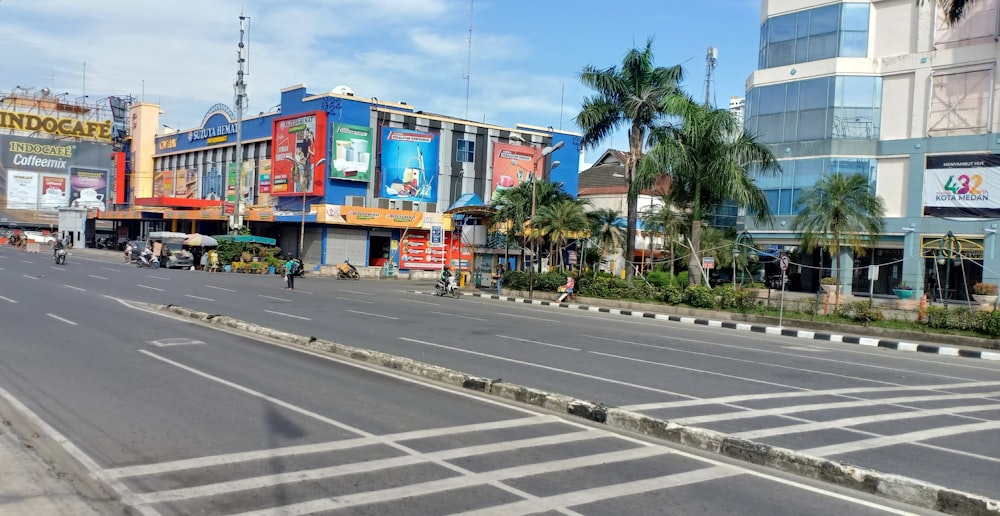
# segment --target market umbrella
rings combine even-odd
[[[195,234],[191,234],[184,240],[183,244],[192,247],[211,247],[218,246],[217,240],[209,236],[196,233]]]

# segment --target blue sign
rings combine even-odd
[[[431,226],[431,245],[443,245],[443,230],[442,226],[438,225]]]
[[[380,150],[382,171],[379,197],[384,198],[431,202],[437,201],[439,148],[438,134],[394,128],[383,127],[382,146]]]

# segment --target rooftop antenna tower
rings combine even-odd
[[[245,47],[244,41],[245,27],[248,23],[249,17],[244,16],[242,10],[239,17],[240,37],[238,45],[238,67],[237,78],[234,85],[236,113],[237,117],[236,124],[236,147],[235,158],[237,170],[235,189],[236,193],[234,214],[231,220],[231,228],[234,233],[243,223],[242,217],[243,213],[243,188],[244,180],[242,138],[242,122],[246,99],[246,85],[244,81],[244,66],[247,60],[244,53]]]
[[[712,107],[711,94],[712,83],[714,79],[714,71],[717,64],[717,48],[713,47],[708,47],[706,53],[706,64],[705,87],[705,107]]]
[[[465,119],[469,120],[469,104],[471,75],[471,65],[473,17],[474,0],[470,0],[470,12],[467,39],[467,66],[464,78],[466,82],[466,106]]]

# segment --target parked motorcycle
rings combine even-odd
[[[55,264],[59,265],[63,265],[66,263],[67,251],[63,248],[57,248],[54,252],[54,256]]]
[[[447,283],[440,281],[436,284],[435,289],[436,294],[440,296],[451,295],[456,298],[460,297],[461,293],[456,279],[453,275],[447,279]]]
[[[338,279],[352,279],[356,280],[360,279],[360,275],[358,269],[346,259],[343,263],[337,265],[337,275]]]
[[[140,254],[138,258],[135,263],[136,263],[137,268],[159,268],[159,261],[156,257],[151,254]]]

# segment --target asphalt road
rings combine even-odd
[[[599,440],[566,438],[582,426],[572,421],[525,422],[545,415],[423,385],[399,389],[400,380],[129,308],[115,299],[177,304],[359,347],[375,349],[479,375],[614,405],[1000,499],[1000,365],[983,361],[911,354],[610,315],[463,297],[457,300],[411,292],[415,285],[400,281],[341,281],[306,277],[288,292],[279,277],[140,269],[115,262],[120,253],[74,252],[65,268],[54,266],[47,255],[21,254],[4,247],[0,257],[0,320],[11,337],[0,362],[0,382],[82,449],[148,507],[165,512],[238,512],[292,504],[355,486],[356,494],[337,496],[386,512],[413,512],[413,492],[431,496],[426,512],[449,513],[490,506],[505,514],[518,511],[509,502],[534,512],[569,506],[580,513],[662,513],[667,507],[681,513],[800,513],[820,507],[836,513],[859,513],[891,507],[843,507],[778,476],[726,463],[742,473],[693,481],[689,474],[717,461],[588,427]],[[504,446],[525,436],[560,436],[547,445],[483,451],[489,458],[516,456],[531,461],[597,457],[594,461],[515,477],[531,479],[523,485],[509,477],[451,482],[446,479],[527,466],[513,458],[482,464],[480,455],[463,455],[463,443],[489,434],[494,446]],[[661,449],[703,465],[686,470],[683,486],[661,488],[646,480],[668,476],[660,454],[606,462],[611,457],[631,457],[619,448],[604,448],[597,441]],[[407,432],[423,431],[442,456],[376,470],[346,465],[415,456]],[[305,482],[281,481],[283,473],[330,467],[331,461],[352,472]],[[433,488],[408,491],[417,480],[475,496],[432,495]],[[262,488],[259,508],[238,494],[252,487]],[[637,494],[616,488],[642,472]],[[573,485],[594,476],[582,491],[603,493],[592,500]],[[485,423],[486,429],[469,433],[456,430]],[[567,453],[548,456],[548,445]]]

